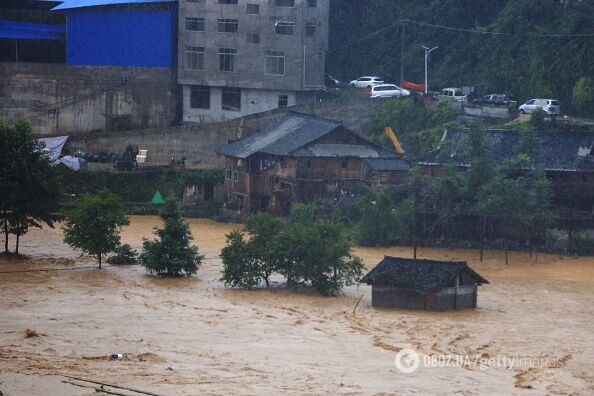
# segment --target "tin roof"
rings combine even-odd
[[[385,256],[383,260],[362,279],[360,283],[366,283],[370,285],[376,285],[393,286],[401,288],[433,292],[438,292],[445,288],[455,286],[456,277],[460,274],[464,272],[466,280],[465,284],[488,284],[489,282],[469,267],[466,262],[453,262],[432,260],[410,259],[397,257]]]
[[[21,22],[5,21],[0,21],[0,38],[11,39],[31,39],[54,40],[64,39],[66,30],[65,26],[61,25],[53,25]]]
[[[132,4],[155,3],[176,3],[178,0],[63,0],[60,5],[57,6],[51,9],[54,10],[63,10],[97,6],[104,6],[126,4]]]

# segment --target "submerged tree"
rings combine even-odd
[[[33,137],[31,125],[27,120],[19,119],[12,126],[0,120],[0,192],[0,211],[2,218],[2,227],[5,234],[5,252],[8,252],[8,238],[11,233],[16,236],[15,253],[19,254],[19,243],[20,237],[27,233],[30,227],[41,228],[43,224],[53,227],[54,222],[58,219],[57,212],[59,193],[57,177],[47,158],[42,153],[42,148]]]
[[[122,227],[129,224],[120,198],[114,194],[105,189],[95,194],[84,194],[80,205],[67,215],[64,226],[64,241],[75,249],[80,250],[96,257],[100,268],[102,263],[102,257],[107,254],[116,250],[120,244],[120,232]]]
[[[196,273],[204,258],[199,252],[198,247],[190,245],[193,237],[188,224],[183,218],[183,214],[181,206],[174,198],[168,198],[165,202],[161,211],[160,216],[164,224],[164,228],[156,228],[153,233],[159,238],[152,241],[145,239],[143,243],[143,251],[139,258],[140,263],[144,266],[149,273],[161,276],[190,276]]]

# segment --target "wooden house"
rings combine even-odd
[[[372,307],[384,307],[441,311],[446,310],[457,310],[477,307],[478,286],[489,282],[474,271],[464,262],[454,262],[413,259],[387,256],[360,281],[372,286]]]
[[[286,214],[294,203],[326,199],[337,200],[342,196],[351,195],[364,184],[379,190],[405,185],[408,168],[407,163],[397,154],[374,144],[334,121],[297,113],[289,113],[284,119],[272,126],[246,138],[230,143],[217,151],[225,157],[225,178],[224,193],[228,205],[250,210],[265,210]]]

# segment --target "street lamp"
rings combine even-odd
[[[428,92],[428,76],[427,78],[428,72],[427,73],[428,66],[428,57],[429,53],[430,53],[438,48],[438,46],[436,46],[430,49],[428,47],[424,46],[421,47],[424,48],[425,52],[425,94],[429,93]]]

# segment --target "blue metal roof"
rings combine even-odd
[[[59,25],[53,25],[30,23],[7,21],[0,21],[0,38],[11,39],[33,39],[56,40],[65,39],[65,26]]]
[[[104,6],[124,4],[132,4],[155,3],[174,3],[178,0],[63,0],[61,4],[51,9],[54,10],[63,10],[97,6]]]

